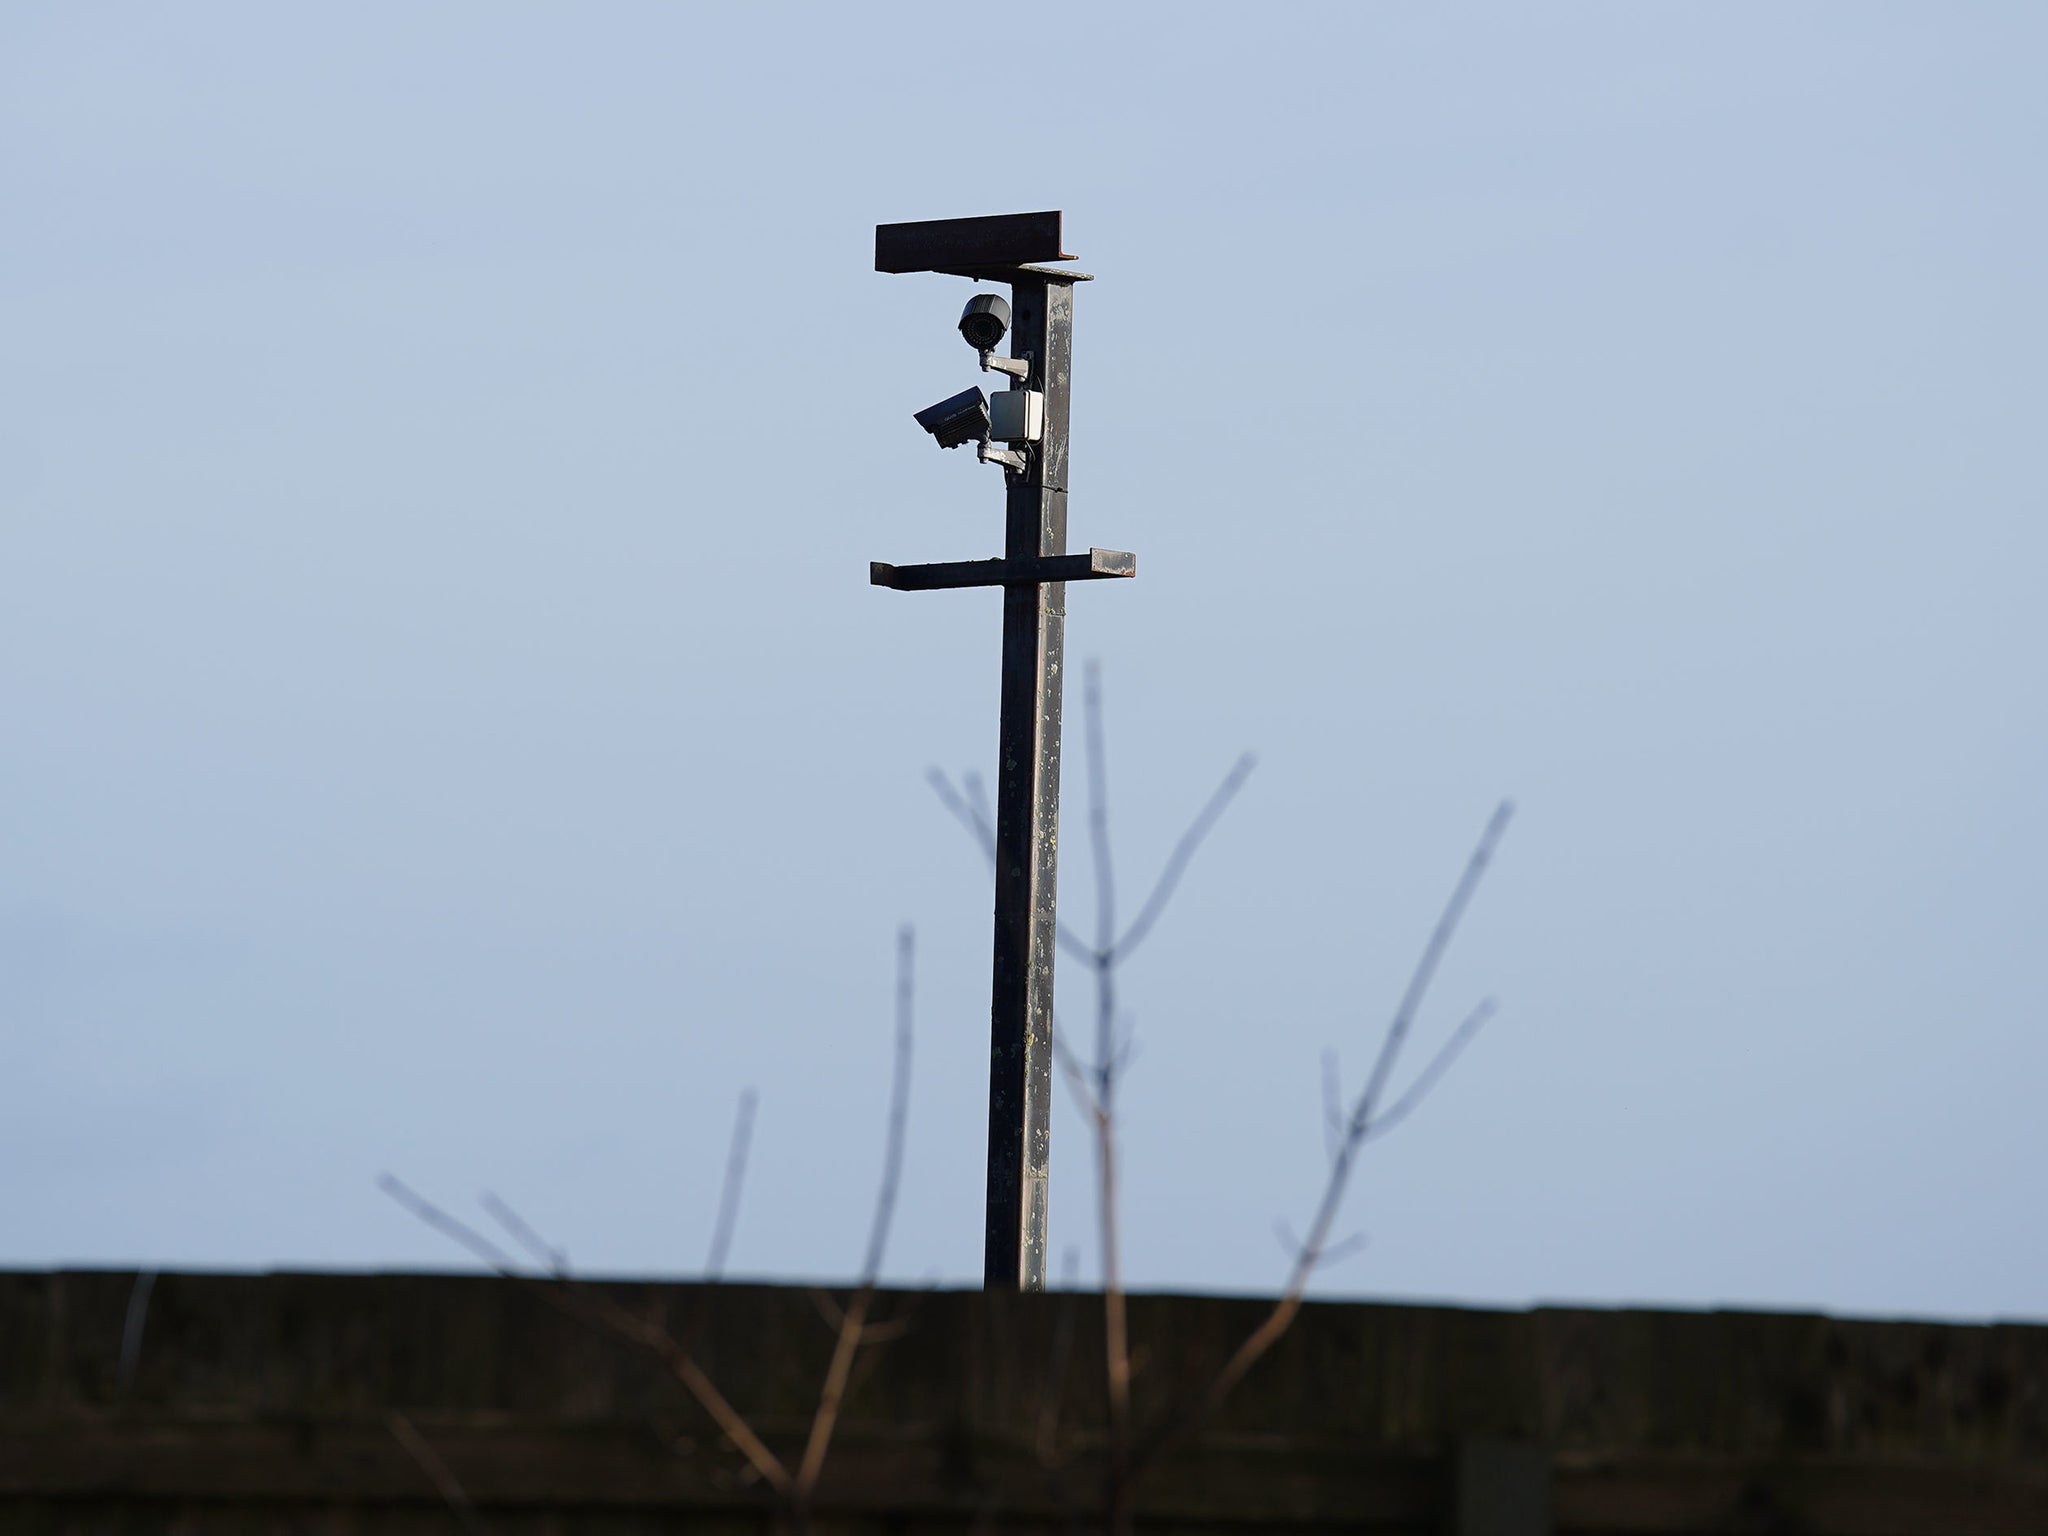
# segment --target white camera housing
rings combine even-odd
[[[1037,442],[1042,438],[1044,422],[1044,397],[1042,392],[1023,389],[1010,389],[989,396],[989,435],[991,439],[1014,443]]]

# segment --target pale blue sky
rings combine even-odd
[[[1372,1152],[1346,1215],[1372,1242],[1323,1281],[1330,1294],[1794,1306],[1883,1313],[2048,1316],[2044,1164],[2048,485],[2042,443],[2048,14],[2031,5],[1030,6],[1027,26],[961,7],[69,4],[9,6],[0,46],[0,1264],[412,1266],[458,1261],[373,1188],[386,1168],[455,1205],[494,1188],[592,1269],[686,1273],[703,1262],[734,1099],[763,1094],[735,1272],[840,1277],[857,1265],[880,1148],[895,924],[919,925],[921,1031],[908,1170],[889,1274],[958,1284],[978,1277],[989,900],[984,868],[922,781],[992,756],[998,619],[993,595],[873,591],[865,565],[995,553],[1000,477],[928,445],[909,413],[978,377],[951,326],[968,284],[871,272],[876,221],[1059,207],[1091,283],[1077,301],[1072,537],[1139,553],[1139,580],[1070,594],[1069,654],[1107,665],[1124,886],[1137,886],[1237,752],[1261,767],[1124,981],[1142,1049],[1126,1093],[1128,1271],[1141,1286],[1259,1289],[1283,1275],[1273,1221],[1305,1219],[1322,1175],[1316,1059],[1334,1043],[1355,1077],[1472,839],[1501,794],[1522,810],[1424,1020],[1424,1048],[1483,994],[1503,1011],[1421,1118]],[[1094,1263],[1085,1140],[1061,1109],[1053,1239]],[[1090,878],[1070,797],[1064,910],[1086,924]]]

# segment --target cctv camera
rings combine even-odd
[[[1009,327],[1011,312],[1008,302],[997,294],[976,295],[967,304],[958,323],[958,327],[964,339],[978,352],[989,352],[1001,342]]]
[[[979,388],[975,386],[914,414],[918,424],[933,435],[940,447],[949,449],[967,442],[985,440],[989,431],[990,419],[988,401]]]

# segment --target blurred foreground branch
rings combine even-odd
[[[793,1466],[773,1450],[698,1364],[692,1348],[654,1319],[638,1316],[602,1290],[571,1275],[564,1250],[550,1244],[506,1202],[487,1192],[480,1200],[486,1211],[543,1269],[531,1273],[481,1231],[430,1201],[388,1172],[379,1178],[379,1188],[421,1222],[449,1238],[503,1277],[535,1289],[550,1305],[580,1323],[628,1344],[659,1362],[705,1411],[758,1479],[780,1499],[791,1530],[809,1531],[811,1502],[826,1461],[852,1368],[861,1349],[900,1334],[900,1325],[869,1322],[899,1189],[906,1141],[914,1036],[914,932],[907,924],[898,934],[891,1086],[881,1176],[857,1289],[843,1307],[819,1298],[836,1340],[801,1454]],[[743,1095],[724,1182],[709,1277],[716,1280],[730,1236],[756,1099],[751,1089]],[[393,1422],[393,1433],[434,1481],[454,1514],[474,1529],[476,1514],[440,1459],[414,1426]]]

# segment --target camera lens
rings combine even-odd
[[[979,351],[993,350],[1002,340],[1009,327],[1010,309],[1008,302],[998,295],[976,295],[966,306],[959,322],[960,332],[969,345]]]

